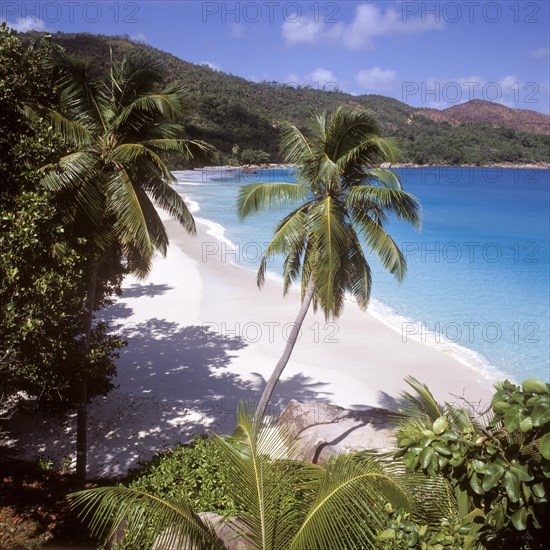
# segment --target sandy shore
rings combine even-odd
[[[225,248],[199,222],[197,237],[188,237],[174,221],[166,220],[171,242],[167,258],[156,258],[150,277],[143,284],[130,277],[124,282],[124,294],[105,314],[113,329],[127,337],[129,344],[121,353],[116,381],[118,388],[105,397],[96,400],[90,405],[89,470],[90,475],[118,475],[164,448],[209,428],[228,433],[233,426],[238,400],[257,401],[264,384],[281,353],[299,306],[298,292],[292,292],[284,299],[280,283],[269,280],[261,291],[256,287],[254,274],[232,264]],[[349,303],[340,319],[327,325],[322,314],[309,312],[292,358],[276,391],[274,410],[278,411],[291,399],[332,402],[347,408],[392,407],[399,392],[407,388],[402,378],[410,374],[427,383],[439,400],[456,401],[455,395],[465,396],[471,403],[490,400],[492,382],[444,352],[413,340],[403,342],[400,334]],[[74,452],[74,415],[63,423],[44,419],[19,417],[10,422],[10,435],[4,438],[3,447],[24,458],[50,457],[57,463]]]

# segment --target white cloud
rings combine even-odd
[[[396,71],[389,69],[382,69],[376,66],[369,69],[363,69],[357,72],[356,79],[359,85],[366,90],[385,91],[394,89],[398,83]]]
[[[8,27],[12,28],[19,32],[27,32],[32,30],[37,31],[43,32],[48,30],[44,22],[38,18],[32,17],[26,17],[24,18],[18,17],[15,22],[11,23],[7,22]]]
[[[508,74],[494,80],[490,80],[476,75],[464,76],[453,78],[433,78],[423,82],[419,81],[402,82],[402,89],[401,100],[412,105],[443,109],[475,99],[489,101],[517,109],[523,109],[540,110],[540,106],[548,102],[548,90],[543,83],[528,82],[513,74]]]
[[[208,61],[202,61],[198,64],[203,65],[205,65],[216,71],[221,71],[221,66],[218,64]]]
[[[337,40],[342,33],[342,25],[338,23],[327,26],[323,21],[315,21],[313,17],[310,18],[305,16],[299,17],[296,15],[286,20],[282,26],[282,34],[287,44],[314,44],[323,41],[332,41]]]
[[[537,61],[546,62],[550,61],[550,48],[540,48],[529,52],[529,57]]]
[[[290,73],[285,80],[286,83],[300,85],[308,85],[318,89],[330,91],[334,90],[335,88],[339,88],[339,80],[330,70],[320,67],[309,73],[302,76],[294,73]]]
[[[140,32],[130,36],[130,38],[133,42],[146,44],[147,42],[147,38],[145,34]]]
[[[239,39],[243,37],[244,35],[244,28],[242,24],[236,23],[232,23],[230,29],[230,33],[233,38]]]
[[[391,7],[384,10],[372,4],[362,3],[357,6],[353,21],[347,24],[342,22],[332,23],[326,23],[320,19],[316,21],[313,17],[302,16],[302,17],[289,18],[282,24],[282,34],[287,44],[317,44],[321,43],[340,44],[351,50],[365,50],[374,48],[374,39],[378,37],[411,34],[443,29],[445,25],[443,21],[432,17],[415,18],[409,17]]]

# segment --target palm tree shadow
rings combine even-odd
[[[322,391],[322,387],[330,385],[327,383],[314,381],[312,377],[304,375],[303,373],[298,373],[289,377],[280,379],[277,383],[266,412],[267,415],[272,416],[279,417],[286,407],[290,400],[294,400],[302,402],[320,402],[329,403],[331,400],[329,396],[334,395],[330,392]],[[254,385],[258,390],[257,397],[258,401],[261,396],[261,392],[265,386],[267,381],[260,373],[255,372],[251,374],[256,378]]]
[[[237,354],[248,345],[242,338],[230,337],[215,331],[209,326],[192,325],[183,327],[175,323],[154,318],[142,323],[122,323],[118,333],[128,341],[128,346],[121,351],[117,366],[116,389],[105,396],[94,399],[89,406],[88,459],[88,472],[90,476],[116,476],[124,474],[141,460],[146,460],[155,454],[206,429],[228,434],[234,430],[239,401],[253,402],[258,400],[263,384],[260,375],[250,381],[228,369]],[[73,456],[76,419],[74,413],[62,421],[45,417],[19,417],[9,424],[10,436],[17,449],[23,449],[25,458],[34,459],[46,455],[59,465],[64,457]],[[275,397],[278,404],[289,399],[312,400],[320,398],[323,385],[300,373],[279,383]],[[131,316],[132,310],[121,303],[113,305],[118,310],[110,314],[111,318]]]
[[[113,424],[108,427],[102,422],[103,437],[97,440],[94,450],[98,455],[104,437],[111,449],[116,441],[121,455],[126,451],[129,438],[137,445],[140,457],[154,454],[163,446],[188,439],[192,434],[204,431],[205,425],[219,433],[231,433],[235,427],[238,402],[254,402],[263,386],[257,380],[251,381],[227,370],[237,353],[248,345],[241,337],[229,337],[206,326],[193,325],[182,327],[174,323],[159,319],[151,319],[122,329],[121,334],[128,339],[129,345],[121,354],[116,382],[120,385],[120,390],[105,399],[113,401],[124,396],[124,408],[115,406],[115,413],[111,418]],[[282,382],[278,393],[286,399],[315,399],[322,384],[313,383],[310,378],[300,374]],[[140,432],[131,431],[137,423]]]
[[[164,284],[144,283],[136,283],[129,286],[123,288],[122,298],[138,298],[146,296],[149,297],[154,297],[162,295],[174,288],[168,285]]]

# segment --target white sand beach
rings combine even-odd
[[[117,389],[104,398],[96,399],[89,408],[89,476],[114,476],[123,474],[140,460],[206,429],[227,433],[233,429],[236,405],[240,400],[257,401],[264,384],[284,348],[286,337],[299,307],[299,296],[296,291],[283,298],[281,284],[269,280],[261,291],[257,288],[254,274],[232,264],[230,256],[224,257],[219,241],[207,233],[207,226],[199,223],[197,237],[187,236],[175,221],[166,220],[171,244],[166,258],[157,257],[148,280],[139,282],[130,277],[124,281],[124,294],[102,316],[129,341],[118,362]],[[492,382],[443,351],[413,340],[403,342],[400,334],[349,302],[340,319],[327,325],[322,314],[309,312],[291,360],[275,393],[276,410],[280,411],[290,399],[331,402],[347,408],[392,407],[399,392],[407,388],[402,378],[412,375],[425,382],[440,400],[456,401],[456,396],[463,396],[472,403],[490,400]],[[74,452],[75,417],[71,416],[66,422],[18,417],[11,422],[11,434],[2,442],[22,458],[50,458],[57,462]]]

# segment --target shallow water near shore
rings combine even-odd
[[[408,272],[403,284],[399,284],[383,270],[374,257],[369,258],[373,274],[373,297],[369,311],[401,334],[402,340],[415,339],[440,347],[469,365],[492,375],[505,376],[518,380],[534,376],[547,380],[550,376],[550,283],[550,170],[432,167],[397,169],[405,190],[418,197],[423,207],[423,226],[420,233],[402,223],[390,220],[388,230],[407,258]],[[284,169],[259,170],[256,174],[243,174],[235,170],[210,169],[176,172],[178,190],[188,201],[196,217],[208,220],[213,241],[203,244],[203,256],[214,255],[254,271],[284,209],[261,213],[241,223],[236,214],[236,196],[241,185],[259,182],[294,181],[293,171]],[[280,276],[282,261],[276,258],[268,265],[274,277]]]

